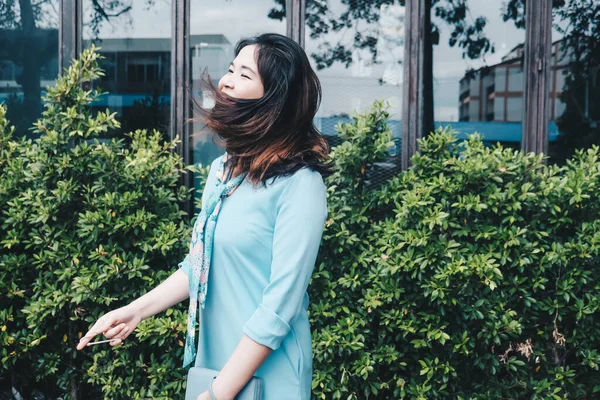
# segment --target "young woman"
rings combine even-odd
[[[253,375],[262,379],[264,400],[310,399],[312,370],[311,333],[309,328],[307,287],[315,262],[327,213],[326,189],[321,176],[329,172],[327,143],[312,122],[320,102],[321,92],[320,84],[302,48],[289,38],[275,34],[266,34],[239,42],[235,50],[235,58],[216,88],[211,87],[216,105],[210,110],[200,110],[200,117],[222,142],[227,154],[214,161],[202,196],[203,209],[194,228],[189,253],[176,272],[156,288],[123,308],[114,310],[100,318],[81,340],[77,348],[82,350],[92,338],[100,334],[112,340],[111,346],[118,345],[131,334],[140,322],[190,297],[185,363],[221,371],[213,383],[214,396],[219,400],[233,399]],[[193,333],[198,322],[200,331],[197,346]],[[197,398],[211,400],[207,391]]]

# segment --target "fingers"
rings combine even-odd
[[[108,339],[110,339],[121,334],[122,331],[127,327],[125,323],[122,323],[104,332],[104,336]]]
[[[86,334],[81,338],[79,343],[76,348],[80,350],[87,346],[87,345],[94,337],[110,330],[112,326],[119,322],[113,317],[109,313],[100,318]]]
[[[97,328],[92,328],[81,338],[76,348],[78,350],[80,350],[87,346],[88,343],[95,337],[101,333],[101,332],[96,329]]]
[[[115,333],[114,336],[115,340],[111,342],[110,341],[110,346],[113,347],[120,345],[127,337],[130,333],[130,329],[127,325],[123,324],[123,328],[118,331],[118,333]],[[119,328],[118,326],[117,328],[113,328],[115,329]],[[108,335],[104,335],[107,336],[108,338]]]

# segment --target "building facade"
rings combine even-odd
[[[460,92],[458,101],[459,113],[459,121],[468,122],[521,122],[523,118],[523,97],[524,85],[523,56],[524,44],[520,44],[503,57],[500,63],[468,72],[459,82]],[[560,40],[552,44],[549,97],[550,109],[550,120],[553,121],[565,111],[565,105],[560,98],[564,85],[569,62],[567,54]]]
[[[550,120],[556,120],[566,108],[560,98],[566,65],[556,42],[539,42],[541,35],[528,35],[538,26],[552,26],[551,14],[545,20],[539,19],[542,2],[528,3],[526,16],[537,17],[541,23],[517,26],[512,20],[507,21],[500,4],[496,8],[481,2],[469,2],[469,11],[486,21],[484,35],[497,48],[513,48],[499,62],[487,63],[488,50],[466,54],[464,44],[456,41],[452,26],[441,24],[433,8],[420,1],[376,2],[353,0],[345,2],[327,2],[326,13],[305,0],[264,0],[242,1],[206,0],[106,2],[87,0],[57,0],[58,7],[46,2],[30,2],[36,9],[33,21],[24,22],[16,0],[10,0],[16,19],[0,26],[0,101],[9,104],[9,119],[27,135],[32,122],[41,114],[41,98],[47,85],[52,85],[60,72],[59,65],[65,66],[96,38],[105,59],[100,63],[106,75],[96,84],[107,93],[93,105],[118,113],[124,132],[136,129],[159,129],[166,137],[183,139],[177,150],[187,163],[207,163],[216,150],[204,151],[211,146],[211,135],[189,119],[192,100],[209,107],[211,101],[199,88],[201,72],[206,70],[215,80],[223,74],[232,58],[235,44],[242,38],[265,32],[285,34],[303,45],[322,83],[323,98],[315,123],[325,134],[334,137],[336,124],[369,107],[373,101],[383,99],[390,103],[390,127],[403,151],[402,162],[407,162],[417,149],[416,140],[426,134],[431,127],[451,125],[461,136],[478,131],[490,142],[500,141],[519,146],[529,130],[546,143],[557,138],[556,124],[542,134],[539,127],[547,128],[542,117],[528,113],[527,121],[539,121],[534,129],[526,129],[522,111],[529,104],[539,105],[538,110],[550,109]],[[434,61],[426,61],[427,46],[423,29],[428,26],[430,17],[437,28]],[[528,83],[537,82],[549,64],[552,68],[548,94],[544,96],[545,85],[536,86],[537,90],[524,90]],[[597,82],[589,91],[585,118],[594,122]],[[552,61],[541,69],[530,60],[548,56]],[[470,62],[488,66],[462,76]],[[542,53],[531,58],[532,49],[543,49]],[[329,59],[317,68],[319,58]]]

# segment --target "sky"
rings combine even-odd
[[[436,120],[453,121],[458,120],[458,106],[459,82],[468,68],[478,68],[484,65],[493,65],[515,46],[523,42],[525,30],[517,29],[512,22],[503,22],[500,15],[505,0],[468,0],[470,9],[469,18],[474,19],[479,16],[484,16],[487,21],[485,33],[495,46],[496,52],[477,60],[463,59],[460,49],[448,45],[450,30],[445,24],[440,24],[441,36],[439,45],[434,47],[434,112]],[[224,34],[233,44],[242,37],[264,32],[272,32],[285,33],[285,22],[271,20],[267,18],[268,11],[275,5],[274,0],[191,0],[191,34]],[[128,24],[127,18],[103,26],[100,36],[105,38],[114,37],[124,37],[167,38],[171,36],[171,0],[155,0],[150,8],[147,4],[148,0],[133,0]],[[330,68],[319,72],[321,77],[345,77],[352,78],[356,73],[356,69],[347,69],[338,64]],[[376,66],[366,71],[371,74],[374,82],[382,76],[383,66]],[[307,39],[306,48],[308,53],[317,49],[318,41]],[[84,0],[84,23],[91,4],[91,0]],[[330,7],[334,10],[339,9],[339,0],[329,0]],[[331,34],[323,39],[333,42],[339,40],[340,36]],[[345,38],[351,38],[352,34],[347,32]]]

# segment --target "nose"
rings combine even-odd
[[[224,88],[233,89],[234,87],[234,83],[232,78],[230,75],[232,74],[226,74],[226,75],[222,77],[221,81],[222,85]]]

